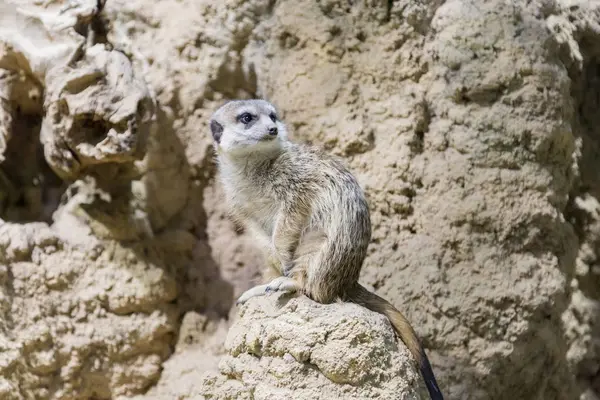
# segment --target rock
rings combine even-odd
[[[2,394],[5,399],[41,398],[46,399],[108,397],[139,392],[155,381],[160,375],[161,362],[169,352],[169,343],[175,329],[176,309],[167,305],[177,294],[174,279],[159,266],[146,263],[138,259],[134,250],[118,246],[107,248],[102,245],[86,248],[61,241],[48,225],[42,223],[20,224],[4,223],[0,228],[0,251],[2,255],[0,273],[0,365],[1,387],[7,388]],[[21,393],[30,393],[27,398]]]
[[[398,343],[390,324],[384,316],[372,312],[357,305],[339,303],[327,305],[318,304],[303,296],[291,299],[281,295],[254,298],[241,308],[239,320],[232,325],[225,344],[228,354],[222,358],[219,364],[220,375],[214,373],[204,376],[202,394],[208,399],[273,399],[293,398],[298,399],[428,399],[428,394],[410,353],[402,343]]]
[[[46,84],[47,92],[44,105],[46,112],[40,135],[47,162],[60,177],[66,180],[71,180],[79,177],[83,170],[88,169],[96,164],[121,163],[132,162],[143,158],[146,152],[146,143],[155,123],[154,106],[153,101],[144,83],[136,77],[126,56],[120,52],[106,50],[105,46],[96,45],[87,49],[75,66],[54,67],[48,75]]]

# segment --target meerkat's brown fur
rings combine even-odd
[[[265,251],[273,279],[269,283],[251,288],[241,296],[238,302],[243,303],[252,297],[272,291],[299,291],[317,302],[330,303],[339,300],[353,302],[386,316],[419,365],[432,399],[439,400],[443,399],[428,359],[416,334],[406,318],[390,303],[361,286],[358,281],[371,235],[371,226],[368,206],[363,191],[355,178],[340,161],[317,148],[288,141],[285,125],[278,117],[274,106],[263,100],[239,100],[229,102],[218,109],[211,118],[210,126],[216,150],[219,174],[233,217],[249,229]]]

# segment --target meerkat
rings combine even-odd
[[[271,277],[268,283],[256,286],[243,293],[236,303],[241,304],[253,297],[276,291],[292,293],[299,292],[320,303],[331,303],[338,300],[352,302],[384,315],[389,319],[396,333],[408,348],[418,363],[431,399],[444,400],[426,354],[414,330],[403,314],[387,301],[357,283],[371,236],[370,214],[364,193],[358,182],[341,161],[317,148],[290,141],[285,126],[273,105],[265,100],[234,100],[226,103],[214,112],[210,120],[210,127],[217,158],[218,176],[233,218],[248,230],[264,250]]]

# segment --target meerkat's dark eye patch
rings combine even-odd
[[[245,124],[249,124],[254,118],[254,117],[251,113],[245,112],[237,116],[237,120],[242,123]]]
[[[273,111],[269,116],[272,121],[275,122],[276,122],[277,118],[277,116]]]
[[[211,120],[210,125],[211,132],[214,140],[218,143],[220,143],[220,140],[224,129],[222,125],[216,121],[215,120]]]

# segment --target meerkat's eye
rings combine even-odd
[[[271,113],[269,116],[272,121],[275,122],[276,122],[277,118],[277,115],[275,113]]]
[[[251,122],[253,118],[252,114],[245,112],[238,116],[238,120],[244,124],[247,124]]]

